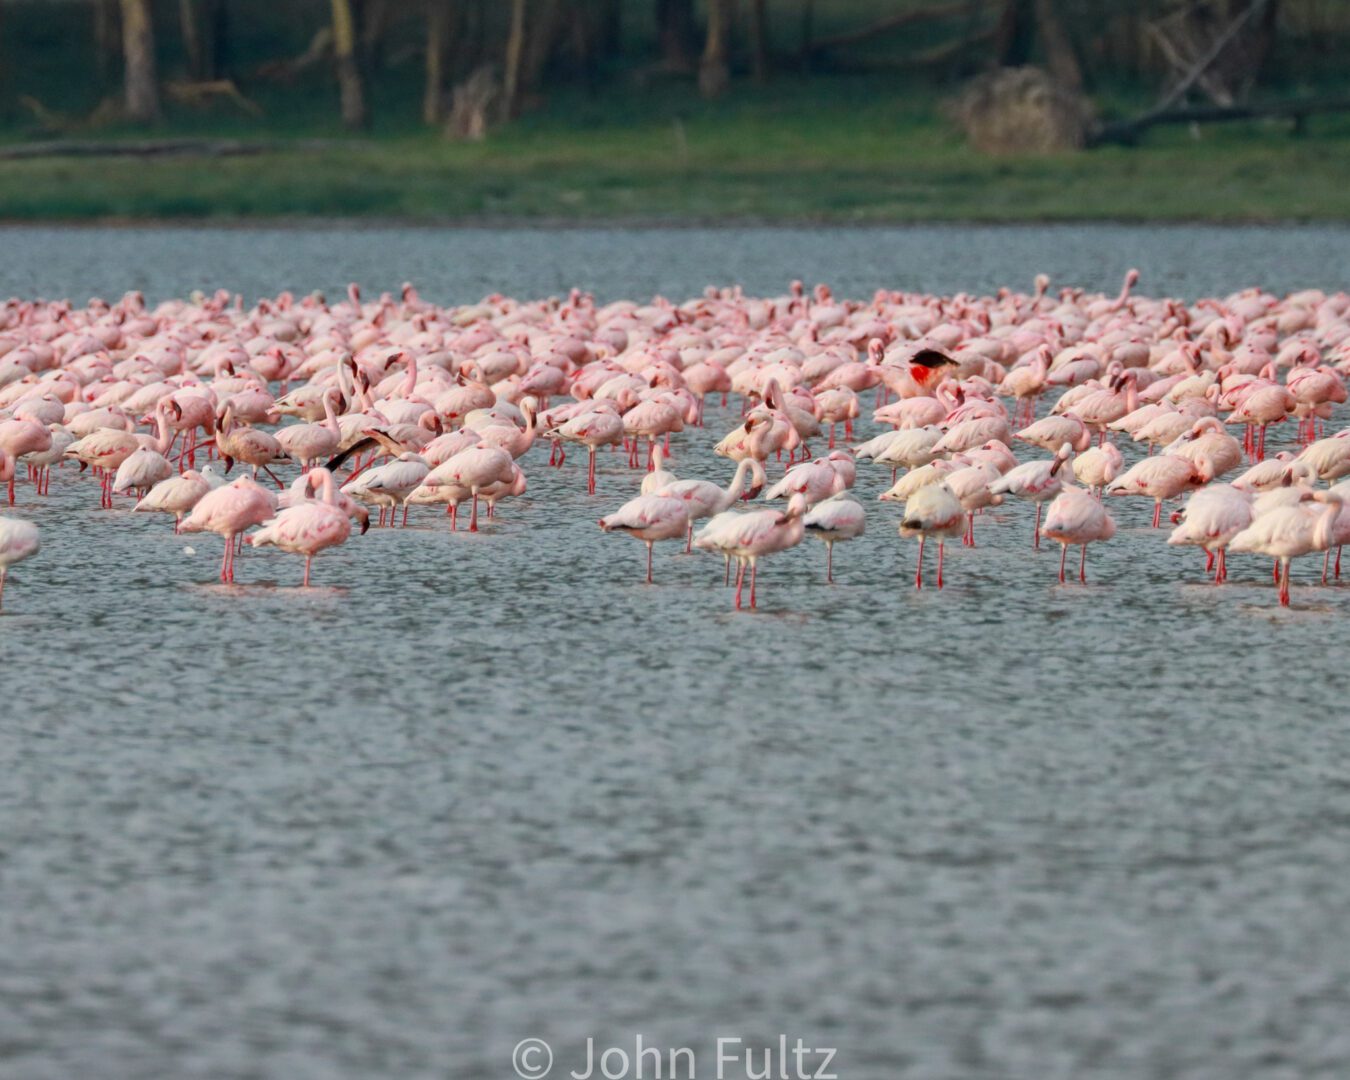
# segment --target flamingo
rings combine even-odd
[[[682,499],[685,504],[688,521],[686,552],[692,551],[693,531],[695,522],[728,511],[740,498],[753,499],[758,495],[766,480],[763,468],[754,458],[744,458],[738,464],[732,479],[725,489],[709,481],[695,479],[675,480],[658,489],[658,493]],[[747,477],[751,487],[746,491]]]
[[[836,542],[853,540],[865,532],[865,511],[861,504],[849,497],[846,492],[840,492],[813,506],[802,520],[805,530],[821,538],[827,548],[827,584],[833,584],[832,565],[833,546]]]
[[[155,484],[138,502],[134,508],[134,512],[157,512],[170,513],[175,516],[174,533],[179,532],[184,514],[190,512],[199,500],[212,490],[211,482],[200,472],[190,469],[179,475],[166,478]]]
[[[1116,534],[1116,523],[1099,500],[1091,493],[1081,488],[1066,485],[1048,508],[1043,532],[1048,538],[1061,543],[1061,558],[1059,566],[1059,583],[1065,583],[1065,563],[1068,545],[1075,544],[1081,547],[1079,582],[1086,582],[1085,564],[1088,543],[1110,540]]]
[[[1214,584],[1221,584],[1227,579],[1226,551],[1233,538],[1252,524],[1253,508],[1250,495],[1233,485],[1213,484],[1196,491],[1189,497],[1182,511],[1172,519],[1179,523],[1167,540],[1170,545],[1190,545],[1202,547],[1211,563],[1216,562]]]
[[[318,552],[344,543],[350,535],[351,525],[347,512],[337,505],[337,495],[333,474],[325,467],[310,469],[307,475],[310,484],[322,490],[319,500],[302,502],[280,511],[276,517],[264,522],[261,529],[248,539],[253,547],[272,545],[284,551],[305,555],[305,567],[302,587],[309,587],[312,561]]]
[[[963,533],[965,528],[964,507],[945,481],[919,488],[906,502],[903,516],[898,528],[901,537],[919,536],[919,548],[915,581],[916,588],[923,588],[923,559],[926,540],[931,536],[938,539],[938,559],[935,583],[940,590],[943,586],[943,565],[945,540]]]
[[[693,546],[706,550],[718,550],[738,561],[736,585],[735,608],[740,611],[746,567],[750,569],[750,608],[756,608],[757,561],[765,555],[788,549],[800,543],[804,533],[803,517],[807,509],[805,497],[799,493],[793,493],[785,511],[767,509],[738,514],[724,513],[711,520],[695,538]]]
[[[1251,525],[1234,536],[1227,547],[1230,551],[1257,553],[1279,560],[1279,599],[1282,606],[1290,606],[1289,574],[1291,559],[1316,551],[1328,549],[1334,541],[1335,524],[1344,503],[1340,495],[1330,491],[1314,492],[1310,497],[1325,504],[1325,509],[1319,514],[1313,513],[1305,501],[1278,507],[1255,518]]]
[[[225,551],[220,574],[220,582],[228,584],[234,581],[234,554],[235,538],[252,526],[259,525],[271,518],[275,510],[274,498],[265,491],[250,477],[241,477],[232,483],[210,491],[197,502],[189,515],[181,524],[181,532],[210,531],[222,536],[225,541]]]
[[[0,517],[0,610],[3,610],[3,600],[5,584],[10,567],[32,557],[38,553],[41,547],[38,528],[31,522],[20,519]]]
[[[1189,488],[1209,481],[1213,476],[1204,471],[1208,467],[1206,461],[1194,462],[1186,458],[1166,454],[1144,459],[1109,484],[1106,489],[1107,495],[1141,495],[1153,498],[1156,503],[1151,527],[1159,528],[1162,500],[1176,497]]]
[[[603,532],[624,531],[643,541],[647,550],[646,584],[653,584],[652,563],[653,546],[655,542],[684,535],[688,522],[684,501],[676,496],[655,493],[641,495],[623,505],[616,511],[600,519],[599,524]]]
[[[1033,548],[1039,550],[1040,544],[1042,507],[1060,493],[1063,481],[1060,470],[1073,456],[1072,447],[1066,441],[1052,459],[1028,462],[1013,468],[989,484],[988,491],[993,495],[1011,494],[1016,497],[1034,502],[1036,506],[1036,514],[1033,536]]]

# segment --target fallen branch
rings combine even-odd
[[[1109,144],[1131,144],[1148,128],[1159,125],[1213,123],[1258,119],[1293,119],[1296,130],[1301,130],[1308,116],[1318,113],[1350,112],[1350,98],[1340,99],[1318,99],[1223,106],[1202,106],[1171,109],[1101,127],[1089,135],[1088,146],[1093,147]]]

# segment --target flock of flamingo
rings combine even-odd
[[[1060,583],[1069,547],[1079,547],[1078,579],[1085,582],[1087,546],[1117,534],[1108,496],[1153,499],[1153,528],[1161,528],[1164,503],[1185,496],[1166,542],[1203,548],[1216,585],[1228,579],[1228,552],[1259,555],[1288,606],[1291,559],[1323,552],[1322,585],[1350,531],[1350,428],[1326,433],[1350,366],[1350,295],[1309,290],[1282,297],[1257,289],[1191,302],[1135,296],[1135,270],[1114,297],[1051,285],[1043,274],[1030,292],[943,296],[880,291],[868,300],[837,300],[825,285],[761,299],[714,287],[693,300],[599,303],[586,293],[530,302],[494,295],[472,306],[439,307],[410,287],[366,301],[354,285],[340,303],[286,294],[250,306],[224,292],[149,306],[138,292],[111,304],[7,300],[0,309],[0,478],[13,508],[20,479],[42,500],[55,467],[65,483],[98,481],[100,509],[171,514],[175,531],[218,533],[225,542],[219,580],[232,584],[244,541],[304,556],[307,587],[315,554],[350,540],[354,523],[406,526],[410,507],[445,506],[451,530],[468,502],[471,530],[503,500],[525,493],[525,455],[563,468],[570,448],[587,450],[586,492],[596,496],[596,452],[624,448],[637,495],[598,520],[605,532],[626,532],[644,542],[649,583],[655,543],[667,540],[724,556],[724,585],[737,563],[735,605],[755,607],[758,561],[816,534],[826,545],[826,580],[833,580],[833,545],[862,536],[867,514],[851,494],[860,461],[892,470],[882,501],[900,502],[899,536],[918,538],[914,585],[923,587],[925,544],[937,542],[934,585],[943,587],[946,540],[974,546],[977,519],[1009,497],[1035,504],[1031,546],[1058,542]],[[706,404],[729,410],[716,454],[736,464],[728,485],[672,474],[670,438],[704,423]],[[39,531],[30,520],[0,516],[0,604],[9,567],[39,553]],[[1290,422],[1289,448],[1265,455],[1267,428]],[[855,441],[854,426],[867,413],[876,435]],[[288,487],[279,473],[299,468]]]

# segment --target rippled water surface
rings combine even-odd
[[[836,1047],[840,1078],[1341,1077],[1349,1074],[1350,745],[1343,657],[1350,588],[1314,588],[1312,563],[1296,568],[1293,610],[1278,610],[1265,564],[1234,557],[1232,587],[1205,586],[1202,556],[1165,547],[1143,503],[1114,502],[1122,534],[1090,552],[1088,587],[1056,585],[1054,551],[1031,553],[1029,508],[1009,505],[979,525],[979,549],[949,548],[947,589],[912,589],[915,546],[895,536],[896,509],[873,501],[890,475],[861,468],[870,534],[836,550],[837,586],[823,584],[824,550],[812,541],[763,563],[758,614],[733,614],[719,559],[658,549],[656,587],[641,585],[642,545],[594,525],[637,486],[617,457],[602,456],[599,498],[584,496],[584,458],[552,471],[538,448],[524,462],[531,490],[478,535],[454,534],[430,511],[405,532],[377,530],[315,560],[315,590],[299,591],[300,559],[245,551],[234,590],[215,585],[221,542],[173,537],[163,521],[99,510],[95,481],[61,472],[42,503],[21,487],[19,512],[40,522],[45,550],[14,573],[0,630],[2,656],[0,1075],[7,1077],[512,1077],[511,1047],[528,1036],[554,1045],[557,1076],[584,1067],[584,1043],[694,1047],[700,1077],[716,1075],[715,1037]],[[1274,288],[1350,286],[1350,232],[1131,228],[655,231],[450,231],[332,228],[320,230],[5,230],[0,292],[77,298],[140,287],[156,298],[200,288],[338,290],[351,278],[378,292],[411,278],[436,301],[560,293],[575,282],[606,296],[689,295],[711,280],[776,291],[795,275],[859,296],[881,285],[980,291],[1046,272],[1101,289],[1138,264],[1150,289],[1194,296],[1258,282]],[[734,418],[710,409],[708,430],[676,438],[675,471],[725,480],[731,471],[707,449]]]

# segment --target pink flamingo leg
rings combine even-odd
[[[1153,516],[1152,525],[1153,528],[1158,528],[1160,524],[1161,506],[1161,499],[1155,500],[1155,511]]]
[[[589,449],[588,478],[588,494],[594,495],[596,490],[595,479],[595,460],[596,448],[592,445]]]
[[[646,584],[653,584],[652,564],[653,546],[652,541],[646,541],[647,552],[646,575]]]
[[[1040,532],[1040,525],[1042,513],[1042,503],[1038,501],[1036,504],[1036,510],[1033,546],[1035,550],[1039,550]]]
[[[915,584],[916,588],[922,588],[922,571],[925,542],[926,538],[921,534],[918,555],[918,564],[915,579]]]
[[[310,587],[310,573],[313,556],[309,554],[306,558],[305,568],[303,582],[303,587]]]
[[[943,568],[945,541],[939,539],[938,548],[937,575],[937,586],[940,590],[944,585],[943,575]]]
[[[738,610],[742,607],[742,593],[745,564],[742,562],[738,564],[738,570],[736,580],[735,608]]]
[[[751,561],[751,581],[750,604],[751,609],[756,609],[756,589],[757,567],[757,562]]]
[[[1065,583],[1065,563],[1067,548],[1067,544],[1061,543],[1061,558],[1059,566],[1059,581],[1061,584]]]
[[[1080,565],[1080,583],[1086,583],[1085,566],[1087,545],[1085,544],[1081,546]]]
[[[827,551],[827,583],[833,584],[832,567],[832,558],[833,542],[831,541],[826,543]]]
[[[473,498],[469,531],[474,532],[478,531],[477,519],[478,515],[478,496],[475,491]]]

